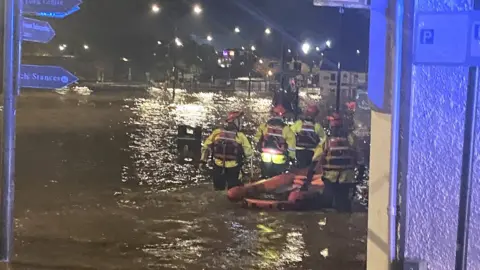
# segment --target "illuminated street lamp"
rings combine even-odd
[[[182,41],[177,37],[175,39],[175,43],[178,47],[182,47],[183,45]]]
[[[270,28],[266,28],[265,30],[265,34],[268,35],[272,34],[271,33],[271,29]]]
[[[259,59],[259,63],[262,64],[263,64],[263,60],[261,59]]]
[[[208,41],[212,41],[213,39],[211,35],[208,35],[207,38]]]
[[[234,31],[235,33],[239,33],[240,32],[240,28],[239,27],[235,27]]]
[[[154,3],[151,7],[151,11],[154,13],[158,13],[160,12],[160,8],[159,5],[155,4]]]
[[[287,53],[291,53],[291,49],[286,50],[289,52]]]
[[[126,58],[124,57],[123,56],[122,61],[127,62],[130,60]]]
[[[198,4],[195,4],[193,7],[193,12],[198,15],[202,13],[203,11],[202,7]]]
[[[356,52],[358,56],[360,54],[360,50],[357,49]]]
[[[327,40],[325,43],[325,45],[329,48],[331,48],[332,44],[331,40]]]
[[[308,54],[311,48],[310,44],[307,42],[306,42],[302,44],[302,51],[305,53],[303,54]]]
[[[159,45],[162,45],[162,42],[161,41],[157,41],[158,46]]]
[[[67,47],[67,45],[65,44],[61,44],[60,46],[59,44],[59,49],[60,51],[64,51]]]
[[[316,49],[316,51],[320,51],[320,48],[318,46],[314,49]]]
[[[240,48],[243,50],[245,50],[245,47],[243,46]]]
[[[272,76],[273,74],[273,73],[270,69],[268,72],[268,76]]]
[[[86,44],[84,44],[83,47],[85,50],[89,50],[89,46]]]
[[[254,45],[252,45],[251,48],[252,51],[255,51],[256,49]]]

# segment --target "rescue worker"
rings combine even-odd
[[[296,136],[296,150],[297,168],[303,168],[308,167],[312,162],[314,151],[317,147],[325,141],[326,137],[325,132],[322,126],[318,123],[316,123],[315,119],[318,114],[318,107],[312,104],[307,107],[304,116],[304,120],[298,120],[290,127]]]
[[[202,155],[201,160],[205,163],[210,152],[213,160],[213,185],[215,190],[225,190],[225,186],[229,189],[243,184],[239,179],[239,177],[244,158],[250,158],[253,152],[251,145],[244,133],[240,131],[242,124],[242,120],[243,112],[230,112],[226,120],[227,124],[224,128],[215,129],[209,137],[205,141],[202,147]]]
[[[277,105],[271,109],[271,118],[264,124],[260,125],[254,138],[254,140],[261,155],[262,163],[261,162],[262,176],[266,178],[272,177],[283,173],[288,167],[288,162],[295,159],[295,136],[291,129],[284,121],[283,117],[286,111],[282,105]]]
[[[353,192],[356,186],[355,169],[357,166],[357,154],[353,144],[355,139],[351,133],[343,126],[343,122],[338,113],[334,113],[328,119],[331,133],[323,144],[315,150],[314,161],[319,161],[318,167],[320,165],[323,172],[323,180],[325,184],[324,196],[330,196],[333,203],[333,207],[342,212],[346,212],[351,211]]]

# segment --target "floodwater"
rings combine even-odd
[[[203,125],[205,136],[211,128],[220,123],[228,110],[243,109],[246,113],[246,129],[251,135],[255,126],[265,117],[270,98],[255,97],[250,100],[245,97],[207,93],[188,94],[179,93],[175,105],[168,102],[169,95],[162,92],[150,92],[94,93],[89,95],[25,92],[19,99],[17,117],[16,227],[14,269],[123,269],[127,270],[144,269],[249,269],[365,269],[367,217],[365,213],[341,214],[326,212],[263,212],[244,209],[226,200],[225,193],[213,192],[207,175],[203,175],[191,165],[176,165],[175,140],[176,124]]]

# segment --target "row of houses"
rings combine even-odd
[[[309,74],[301,75],[304,78],[301,84],[304,90],[310,93],[318,93],[325,97],[333,95],[334,96],[336,92],[338,83],[338,71],[332,70],[318,70]],[[356,97],[357,91],[359,89],[365,89],[367,84],[368,77],[367,73],[347,71],[341,71],[340,76],[340,90],[342,98],[353,99]]]
[[[360,72],[344,71],[340,71],[340,87],[342,95],[348,97],[355,97],[357,89],[366,86],[368,78],[367,73]],[[311,86],[319,88],[322,94],[326,94],[330,92],[335,92],[337,88],[338,80],[338,71],[321,70],[317,73],[318,75],[318,79],[316,82],[317,84]]]

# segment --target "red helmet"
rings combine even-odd
[[[341,126],[342,124],[342,120],[340,115],[336,112],[335,111],[332,115],[327,117],[328,121],[329,121],[330,127],[334,127]]]
[[[305,113],[306,116],[310,116],[313,117],[317,115],[318,111],[318,107],[316,105],[312,104],[308,106],[307,107]]]
[[[272,108],[272,113],[277,115],[280,116],[284,115],[286,112],[285,108],[282,105],[278,105]]]
[[[229,112],[227,117],[226,122],[232,122],[237,119],[243,116],[244,113],[241,111],[231,111],[233,112]]]
[[[346,103],[347,109],[351,111],[355,111],[356,107],[356,102],[354,101],[350,102],[348,102]]]

